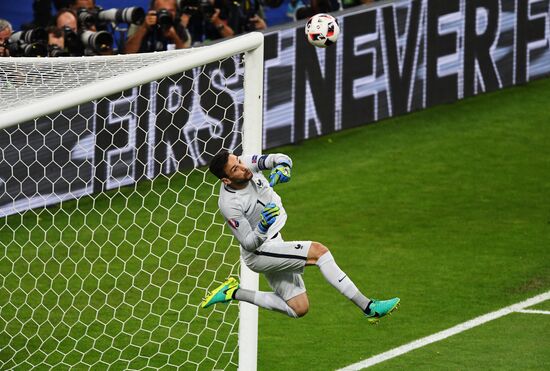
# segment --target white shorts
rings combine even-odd
[[[307,259],[308,252],[312,242],[310,241],[284,241],[279,232],[279,234],[270,240],[263,243],[253,254],[249,254],[245,260],[248,267],[252,270],[258,273],[263,273],[272,289],[286,301],[307,291],[302,276]]]
[[[284,301],[287,301],[297,296],[306,292],[305,284],[301,273],[285,272],[272,272],[270,273],[264,273],[269,285],[274,292],[278,295],[283,298]]]

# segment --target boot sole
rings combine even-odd
[[[390,315],[396,310],[397,310],[400,305],[400,301],[398,301],[383,317],[369,318],[367,319],[369,323],[373,325],[377,325],[378,324],[380,319],[386,316]]]

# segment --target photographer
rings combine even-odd
[[[43,28],[38,27],[33,29],[20,31],[12,33],[4,44],[4,46],[7,50],[10,57],[44,57],[48,55],[47,43],[48,37],[46,30]]]
[[[225,2],[229,10],[228,19],[228,25],[234,30],[235,34],[240,34],[253,31],[266,29],[267,27],[266,23],[263,18],[263,10],[261,4],[261,0],[239,0],[235,1],[225,0],[219,0]]]
[[[187,29],[187,24],[189,20],[189,16],[185,15],[178,17],[177,14],[176,0],[153,0],[151,8],[147,14],[142,25],[138,27],[131,26],[125,48],[125,53],[147,52],[162,51],[189,47],[191,43],[191,37]]]
[[[194,44],[197,44],[232,36],[236,33],[227,23],[227,18],[229,13],[229,9],[222,1],[206,0],[180,0],[179,5],[181,11],[183,15],[189,17],[187,27],[191,35]]]
[[[61,9],[55,17],[54,22],[54,26],[63,30],[64,36],[64,44],[70,56],[97,55],[109,55],[113,53],[113,37],[108,31],[97,31],[95,24],[95,16],[88,13],[81,13],[77,14],[73,11],[69,9]]]
[[[2,19],[0,19],[0,57],[9,56],[9,51],[5,46],[6,43],[12,33],[12,27],[10,23],[6,20]]]
[[[64,42],[63,43],[63,48],[67,51],[70,56],[84,56],[84,46],[78,37],[78,19],[75,12],[67,8],[61,8],[54,18],[53,25],[56,28],[62,30]]]
[[[65,37],[63,29],[53,26],[49,26],[46,30],[48,34],[48,56],[52,57],[69,56],[68,50],[65,47]]]
[[[69,0],[69,9],[71,10],[76,14],[79,21],[80,28],[84,28],[92,30],[92,26],[94,32],[99,31],[107,31],[107,24],[103,22],[98,19],[98,12],[103,9],[95,5],[95,0]]]
[[[53,24],[57,27],[62,29],[66,27],[76,34],[78,31],[78,20],[77,16],[75,12],[67,8],[61,8],[54,18]]]

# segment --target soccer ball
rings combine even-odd
[[[336,19],[329,14],[319,13],[309,19],[305,27],[305,32],[308,42],[314,46],[323,48],[331,45],[335,43],[340,33],[340,29]]]

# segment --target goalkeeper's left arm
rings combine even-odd
[[[276,153],[278,154],[260,155],[254,155],[242,156],[241,160],[248,166],[251,171],[258,172],[264,170],[272,170],[269,179],[271,188],[278,183],[284,183],[289,181],[291,176],[292,162],[291,158],[284,154]]]

